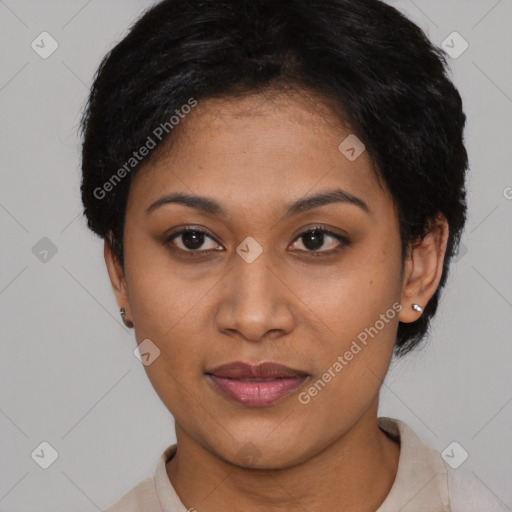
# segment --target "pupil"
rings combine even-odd
[[[186,231],[182,236],[183,242],[185,246],[189,249],[196,249],[200,247],[204,242],[204,234],[200,233],[196,231]]]
[[[316,249],[320,248],[323,244],[323,232],[319,230],[313,230],[304,235],[303,236],[303,242],[306,248],[311,249]],[[306,240],[310,239],[313,243],[307,243]]]

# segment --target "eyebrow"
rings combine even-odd
[[[328,190],[298,200],[293,203],[287,205],[285,213],[282,219],[320,207],[325,205],[337,203],[346,203],[354,205],[358,207],[369,214],[370,210],[365,201],[337,187],[336,189]],[[146,211],[147,214],[166,204],[174,203],[179,204],[196,209],[202,212],[227,218],[228,213],[219,203],[212,199],[207,197],[187,194],[177,192],[164,195],[149,206]]]

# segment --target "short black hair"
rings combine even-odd
[[[449,236],[440,284],[420,318],[412,323],[399,323],[394,353],[401,357],[422,340],[437,309],[440,291],[446,280],[451,258],[456,253],[466,218],[465,177],[469,161],[462,136],[466,119],[460,95],[448,76],[448,68],[443,51],[431,43],[423,31],[396,9],[378,0],[164,0],[144,12],[125,37],[106,54],[97,70],[80,125],[82,140],[82,199],[89,229],[112,244],[115,256],[124,268],[123,233],[127,198],[131,177],[158,154],[157,150],[142,162],[133,159],[133,153],[153,139],[160,144],[172,138],[174,125],[170,120],[178,117],[184,106],[208,98],[230,98],[271,89],[282,90],[293,88],[315,94],[329,102],[345,124],[365,144],[370,160],[389,190],[398,212],[403,258],[407,247],[425,235],[432,219],[441,211],[449,223]]]

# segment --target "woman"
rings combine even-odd
[[[134,328],[140,355],[152,385],[174,418],[177,442],[162,453],[155,474],[135,487],[107,511],[269,511],[427,511],[431,512],[501,510],[498,500],[459,470],[453,470],[403,422],[377,416],[379,391],[393,355],[402,356],[421,343],[433,315],[465,222],[465,174],[468,162],[462,136],[465,119],[459,94],[447,77],[442,52],[431,45],[423,32],[395,9],[377,0],[165,0],[147,11],[100,65],[83,119],[82,196],[89,227],[105,240],[105,261],[124,324]]]

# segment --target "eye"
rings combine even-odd
[[[214,250],[220,250],[217,242],[204,231],[197,229],[189,228],[173,234],[165,242],[166,244],[170,244],[172,249],[183,252],[188,253],[192,256],[199,255],[211,252]],[[211,241],[208,248],[208,243],[203,250],[198,250],[205,245],[205,239],[209,239]]]
[[[338,251],[342,247],[351,244],[348,238],[321,227],[314,227],[300,234],[296,240],[300,240],[299,244],[295,241],[290,245],[294,249],[299,249],[299,251],[308,252],[315,256],[325,256]],[[327,250],[317,251],[323,246],[327,246]],[[303,246],[306,250],[302,249]]]
[[[336,252],[342,247],[350,245],[350,242],[348,238],[321,227],[317,226],[305,231],[299,235],[291,245],[292,249],[297,249],[301,252],[309,253],[314,256],[326,256]],[[198,256],[205,255],[214,251],[223,251],[222,247],[211,237],[203,230],[192,228],[187,228],[173,234],[165,240],[164,244],[169,245],[171,249],[187,256]],[[327,246],[327,250],[320,251],[317,249]],[[210,246],[205,245],[205,240],[210,240]],[[296,240],[300,240],[299,244]]]

